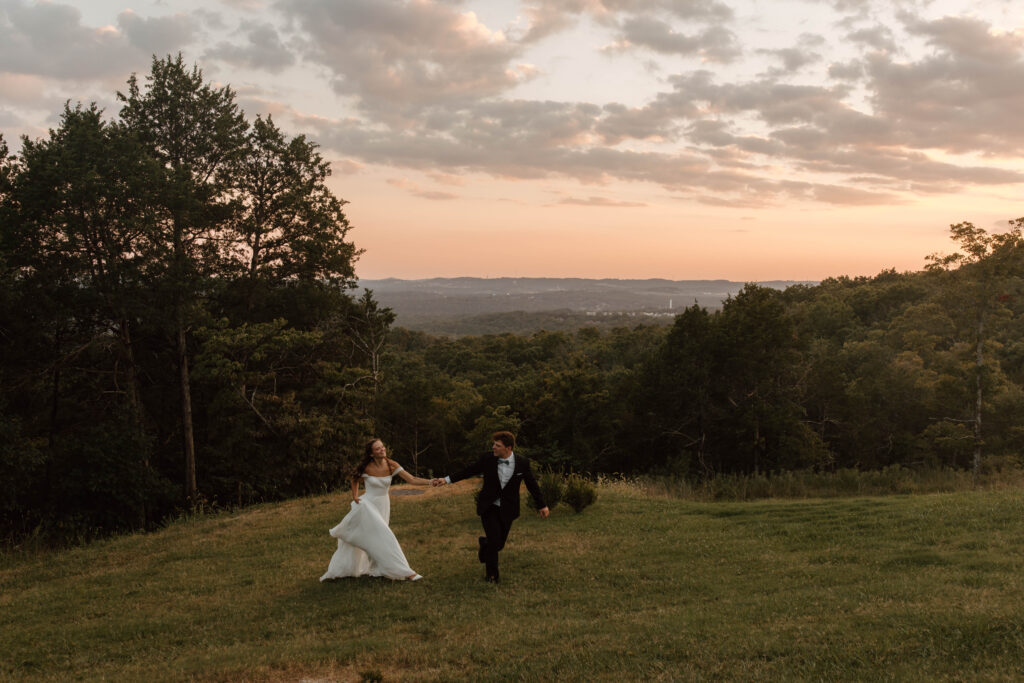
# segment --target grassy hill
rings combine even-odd
[[[1013,490],[871,498],[700,504],[650,495],[622,483],[602,488],[598,502],[578,515],[558,506],[548,520],[526,515],[518,521],[503,560],[503,584],[485,585],[475,552],[478,529],[469,485],[393,499],[392,525],[413,567],[427,578],[417,583],[364,579],[318,583],[335,545],[326,533],[347,507],[347,496],[338,494],[177,521],[158,533],[121,537],[66,551],[4,558],[0,562],[0,678],[8,680],[357,680],[381,677],[385,680],[781,680],[1006,680],[1024,678],[1024,496]]]

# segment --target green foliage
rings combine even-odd
[[[27,534],[86,538],[124,528],[152,528],[174,511],[203,499],[222,506],[299,495],[336,486],[355,447],[374,429],[370,415],[378,367],[360,344],[370,327],[379,338],[393,319],[366,294],[357,305],[348,293],[358,252],[346,238],[349,227],[339,199],[325,186],[330,167],[303,136],[288,140],[268,119],[247,123],[231,90],[206,84],[198,67],[186,68],[180,56],[154,60],[144,84],[132,75],[117,118],[107,122],[96,106],[66,105],[57,128],[40,140],[25,140],[15,158],[0,138],[0,430],[13,451],[0,468],[17,492],[2,505],[3,538],[16,539]]]
[[[593,504],[597,498],[597,491],[595,485],[589,480],[578,474],[572,473],[565,478],[564,492],[562,498],[576,513],[580,513],[583,509]]]
[[[493,442],[490,436],[499,431],[510,431],[515,434],[520,431],[521,421],[508,405],[502,405],[495,408],[487,407],[475,421],[473,427],[467,435],[467,447],[465,455],[468,460],[475,454],[490,451]],[[516,451],[524,452],[528,450],[517,445]]]
[[[1019,457],[990,458],[981,475],[977,476],[962,468],[934,467],[915,469],[894,465],[867,471],[848,467],[829,472],[801,470],[751,474],[720,474],[700,480],[688,479],[680,476],[646,475],[618,480],[613,483],[635,488],[656,496],[665,496],[693,501],[748,501],[766,499],[795,499],[942,493],[983,489],[1016,489],[1024,485],[1024,471]]]
[[[509,333],[521,336],[529,336],[543,331],[572,333],[583,328],[591,328],[607,332],[617,328],[626,328],[641,325],[671,326],[673,318],[669,313],[649,314],[634,312],[603,312],[597,315],[587,312],[564,309],[545,311],[517,311],[496,313],[472,314],[448,317],[433,315],[422,315],[403,313],[399,322],[404,327],[437,336],[454,337],[477,336]]]
[[[561,472],[556,471],[549,469],[544,469],[536,474],[538,484],[545,502],[550,510],[554,510],[562,500],[566,487],[565,475]],[[535,502],[531,496],[527,496],[528,505],[533,509],[537,509]]]

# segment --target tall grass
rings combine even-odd
[[[702,502],[725,501],[748,501],[773,498],[794,499],[933,493],[1008,488],[1024,488],[1024,469],[1016,467],[974,475],[969,471],[950,469],[927,469],[919,470],[893,465],[877,471],[862,471],[844,468],[834,472],[792,471],[752,474],[720,474],[699,480],[675,476],[643,476],[635,477],[607,476],[602,479],[606,484],[635,488],[648,494]]]

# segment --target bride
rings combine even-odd
[[[363,459],[351,474],[352,500],[349,513],[328,533],[338,539],[338,545],[327,570],[320,580],[367,575],[385,577],[397,580],[418,580],[422,577],[410,568],[395,536],[389,527],[390,511],[389,489],[393,476],[397,474],[408,483],[421,486],[430,486],[430,480],[414,477],[387,456],[385,447],[381,440],[375,438],[366,445]],[[358,494],[360,480],[364,483],[365,491],[361,499]]]

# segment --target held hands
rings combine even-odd
[[[545,518],[546,519],[549,515],[550,514],[549,509],[546,505],[545,507],[541,508],[538,512],[541,518]]]
[[[435,478],[431,480],[431,485],[435,487],[445,485],[447,482],[442,478]]]

